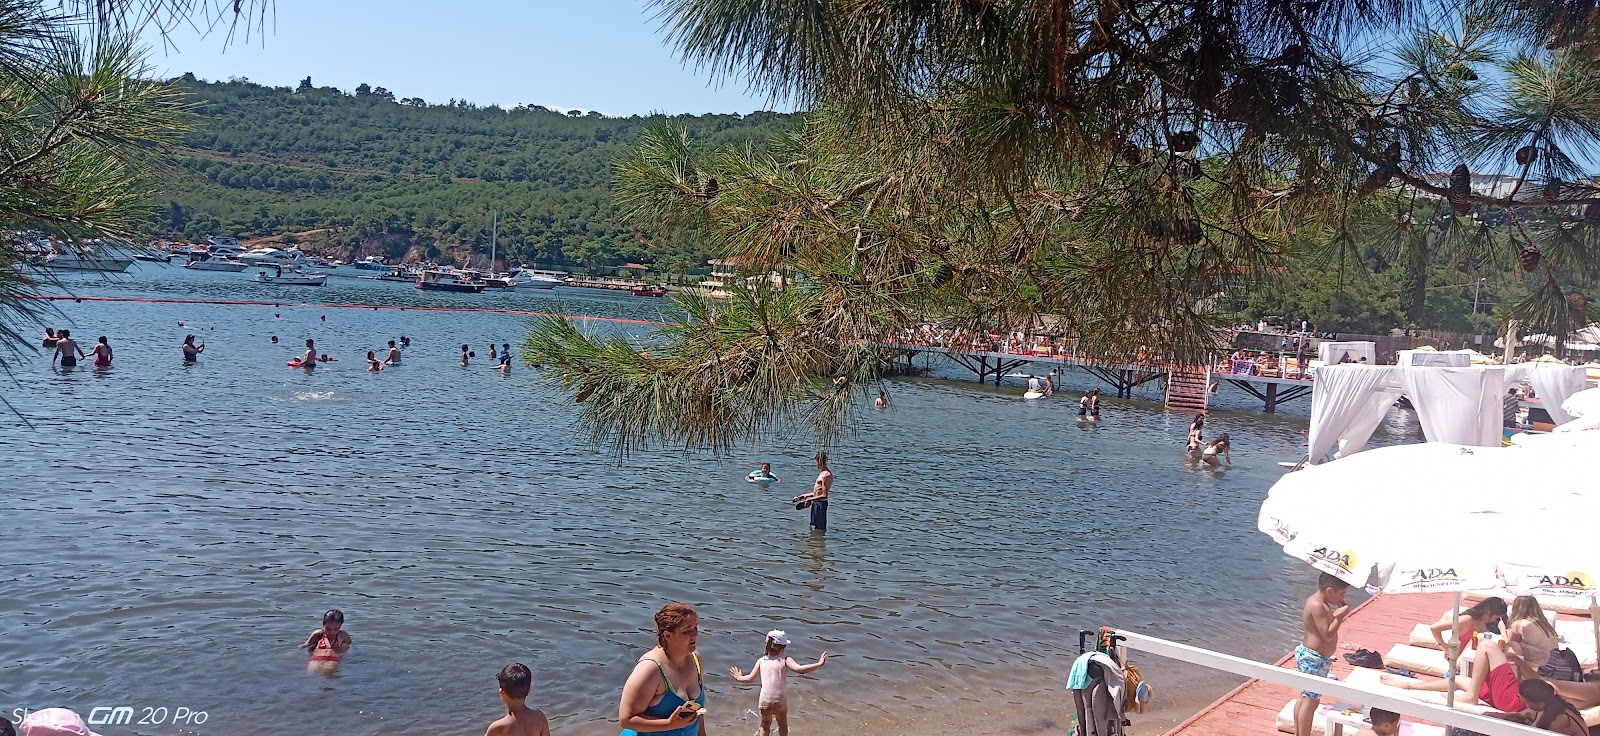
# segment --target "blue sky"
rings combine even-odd
[[[460,97],[481,105],[537,104],[564,109],[596,110],[609,115],[748,112],[764,109],[790,109],[748,93],[741,79],[713,86],[710,73],[685,66],[667,43],[652,9],[642,0],[458,0],[446,3],[417,0],[273,0],[265,31],[225,44],[226,28],[203,35],[185,27],[170,34],[166,45],[154,29],[144,34],[154,72],[165,78],[191,72],[210,81],[243,76],[257,83],[292,87],[309,74],[316,85],[352,90],[361,82],[386,87],[398,97],[421,97],[436,104]]]

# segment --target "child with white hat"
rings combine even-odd
[[[776,719],[779,736],[788,736],[788,724],[787,675],[791,670],[798,674],[807,674],[823,666],[828,656],[826,651],[822,652],[817,662],[805,666],[784,655],[791,640],[783,630],[774,630],[767,633],[764,656],[759,659],[748,675],[735,666],[729,670],[731,675],[737,682],[750,683],[759,677],[761,681],[759,704],[762,736],[771,736],[771,725]]]

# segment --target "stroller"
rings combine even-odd
[[[1124,638],[1114,634],[1109,628],[1102,628],[1100,632],[1079,631],[1079,655],[1073,664],[1068,682],[1068,689],[1072,691],[1075,707],[1075,724],[1069,736],[1126,736],[1126,727],[1131,723],[1124,717],[1128,694],[1123,665],[1119,660],[1117,642]],[[1097,638],[1096,648],[1092,651],[1086,650],[1086,640],[1092,636]]]

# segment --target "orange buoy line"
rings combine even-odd
[[[407,311],[482,313],[550,317],[558,317],[581,320],[654,326],[665,326],[667,322],[581,315],[569,315],[521,310],[474,308],[406,306],[402,305],[375,305],[293,302],[277,302],[136,297],[104,297],[48,295],[30,295],[25,298],[50,301],[101,302],[124,302],[273,307],[277,308],[301,306],[338,309],[389,309]]]

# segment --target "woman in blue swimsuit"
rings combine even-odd
[[[625,684],[619,710],[621,736],[652,734],[659,736],[705,736],[703,670],[696,647],[698,636],[698,616],[692,608],[680,603],[670,603],[655,614],[658,645],[640,658]]]

